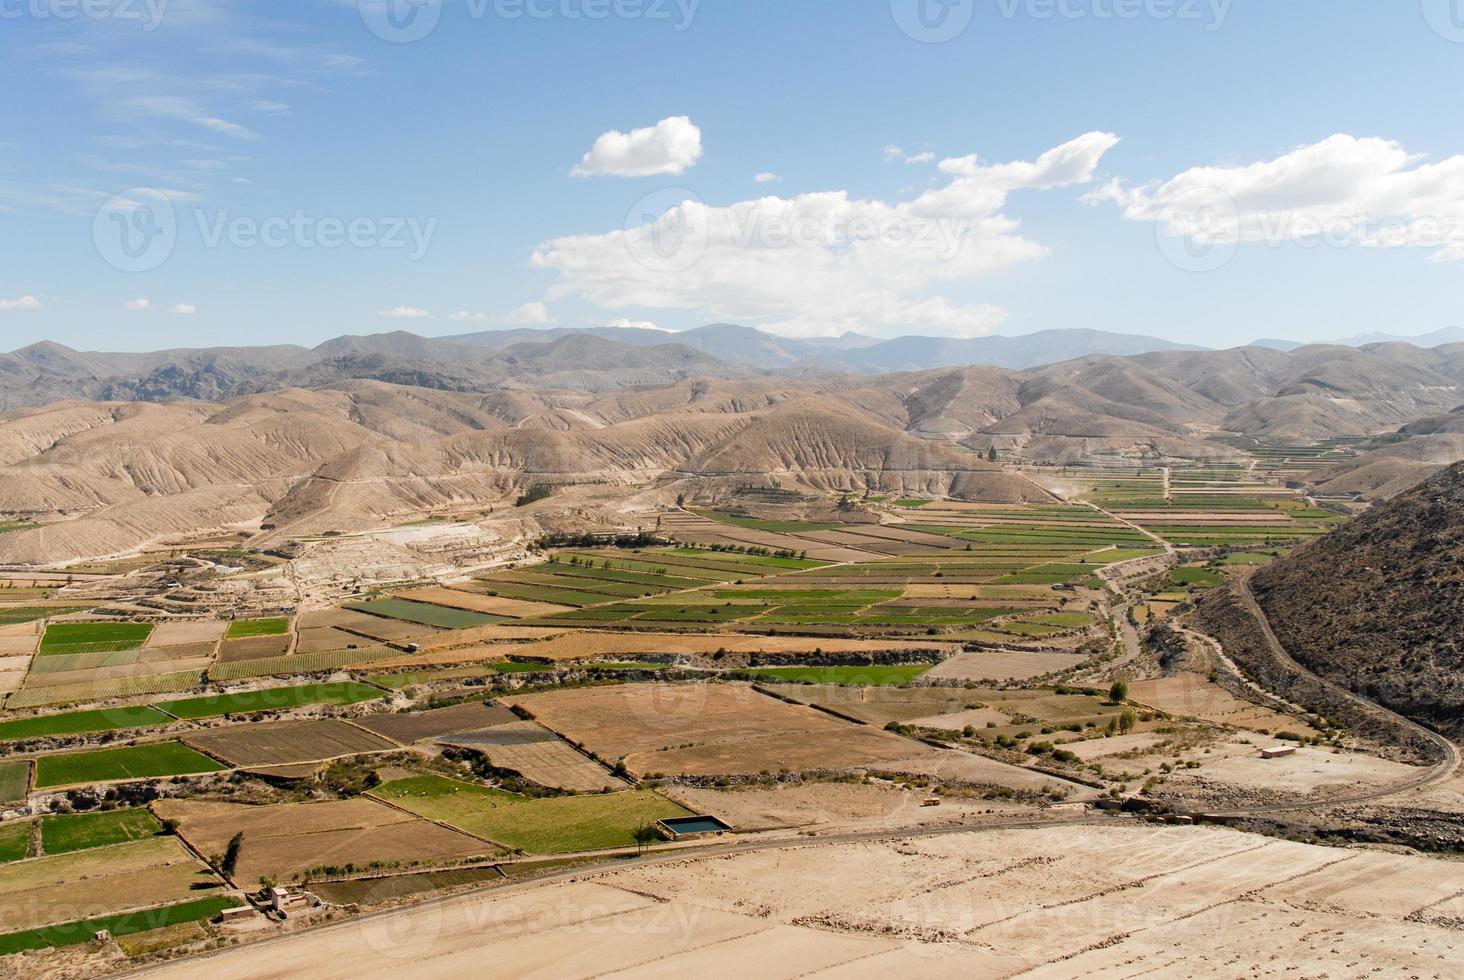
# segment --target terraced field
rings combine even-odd
[[[41,640],[38,652],[40,656],[121,652],[139,649],[147,640],[153,629],[152,624],[109,622],[79,622],[75,623],[53,623],[48,626]]]
[[[388,782],[373,793],[405,809],[510,847],[534,854],[550,854],[604,848],[633,846],[635,828],[663,818],[691,815],[686,809],[652,792],[638,791],[532,800],[514,794],[435,776],[424,776]]]
[[[216,761],[177,742],[162,742],[143,745],[41,756],[36,761],[36,788],[213,772],[227,768]]]

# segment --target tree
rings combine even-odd
[[[1120,714],[1118,722],[1118,729],[1121,734],[1129,734],[1135,727],[1138,720],[1137,714],[1132,707],[1128,707]]]
[[[1127,682],[1121,678],[1113,682],[1109,692],[1109,698],[1112,703],[1121,704],[1127,701],[1129,692],[1129,688]]]
[[[661,838],[659,832],[650,824],[642,823],[636,827],[633,833],[633,837],[638,847],[638,855],[643,854],[645,847],[656,842]]]
[[[994,463],[998,461],[998,455],[996,447],[993,444],[989,449],[987,458],[989,462]]]
[[[226,878],[232,878],[235,872],[244,837],[244,832],[240,831],[233,836],[228,843],[224,854],[218,864],[218,869]]]

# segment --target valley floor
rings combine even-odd
[[[1158,828],[1124,825],[974,832],[839,843],[812,842],[731,855],[662,859],[530,888],[473,894],[420,905],[153,970],[146,976],[236,978],[300,975],[371,977],[449,977],[486,970],[497,976],[878,976],[965,977],[1396,976],[1453,977],[1464,954],[1464,877],[1458,864],[1381,852],[1331,849],[1212,828]]]

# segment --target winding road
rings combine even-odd
[[[1270,652],[1285,668],[1316,683],[1331,692],[1365,710],[1384,717],[1398,727],[1422,738],[1437,748],[1440,754],[1440,761],[1428,769],[1424,774],[1387,788],[1318,801],[1230,810],[1206,812],[1205,816],[1220,818],[1253,816],[1382,800],[1438,784],[1453,777],[1461,765],[1459,748],[1446,737],[1316,674],[1295,660],[1286,650],[1277,637],[1264,610],[1257,601],[1251,586],[1251,572],[1234,579],[1235,593],[1259,625]]]

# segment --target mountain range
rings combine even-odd
[[[316,387],[352,380],[369,380],[449,391],[480,391],[497,387],[531,390],[574,390],[595,393],[702,378],[728,380],[773,377],[825,378],[845,374],[874,375],[980,365],[1022,371],[1090,356],[1124,356],[1205,351],[1153,337],[1081,329],[1049,330],[1015,337],[997,336],[963,339],[911,336],[882,341],[852,333],[837,338],[789,339],[735,324],[713,324],[680,333],[633,327],[513,329],[431,338],[404,332],[338,337],[312,348],[291,345],[178,349],[144,353],[81,352],[46,341],[0,356],[0,411],[68,399],[163,402],[183,398],[210,401],[294,387]],[[1280,341],[1257,345],[1289,352],[1303,349]]]
[[[49,562],[126,552],[159,540],[224,527],[272,527],[294,535],[366,529],[444,509],[507,507],[528,487],[549,486],[593,498],[598,487],[663,499],[749,484],[801,490],[936,494],[986,501],[1042,499],[1045,491],[985,460],[991,448],[1004,460],[1080,464],[1103,454],[1126,459],[1242,459],[1235,440],[1290,444],[1391,433],[1399,443],[1445,436],[1464,397],[1464,344],[1424,350],[1405,344],[1304,348],[1288,353],[1255,347],[1224,351],[1167,350],[1126,356],[1098,354],[1028,369],[976,366],[871,374],[762,370],[721,360],[680,342],[642,347],[573,332],[550,341],[490,348],[401,334],[339,339],[304,354],[301,348],[233,349],[124,356],[120,362],[44,344],[0,363],[14,392],[52,402],[0,413],[0,514],[45,525],[0,535],[0,562]]]

